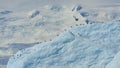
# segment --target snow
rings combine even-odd
[[[1,56],[4,57],[8,56],[3,63],[6,63],[9,57],[14,54],[19,50],[33,46],[34,46],[34,43],[42,43],[53,40],[57,35],[58,37],[60,33],[62,33],[68,29],[68,28],[80,25],[86,24],[87,21],[87,24],[100,23],[113,22],[120,21],[120,9],[119,4],[120,0],[111,0],[107,1],[103,0],[63,0],[57,0],[23,0],[0,0],[0,61],[2,61],[5,59],[1,60]],[[0,68],[4,68],[5,64],[4,66],[1,62],[0,64]],[[74,7],[74,11],[72,11],[73,9]]]
[[[1,38],[0,40],[1,44],[16,43],[30,43],[41,42],[48,41],[53,38],[58,34],[63,32],[66,29],[71,26],[77,24],[79,24],[86,23],[84,22],[85,18],[84,18],[80,15],[79,14],[79,13],[74,11],[74,12],[69,9],[70,8],[66,8],[63,6],[58,6],[54,5],[52,6],[47,7],[49,8],[44,7],[46,8],[35,9],[28,12],[14,12],[9,15],[3,16],[0,17],[0,38]],[[79,18],[79,21],[74,21],[76,20],[72,17],[75,16],[77,18]],[[60,10],[59,12],[57,11]],[[7,40],[9,41],[4,41]],[[51,9],[52,7],[52,11]],[[57,26],[58,25],[60,26]]]
[[[58,5],[53,5],[50,9],[53,11],[58,12],[62,10],[64,8],[62,6]]]
[[[106,67],[107,68],[119,68],[120,66],[120,51],[114,58]]]
[[[12,11],[4,10],[5,11],[1,11],[0,14],[4,14],[2,15],[12,13]]]
[[[31,18],[33,18],[40,14],[40,11],[38,10],[34,10],[32,11],[27,15]]]
[[[60,5],[58,4],[63,5],[67,5],[69,7],[71,5],[81,4],[87,6],[88,8],[97,7],[103,5],[112,5],[112,7],[115,3],[115,5],[118,4],[119,6],[120,0],[91,0],[93,1],[89,0],[58,0],[60,1],[56,0],[35,0],[37,1],[29,0],[18,0],[20,1],[16,0],[18,1],[14,0],[0,0],[0,9],[8,9],[16,11],[20,12],[18,11],[24,11],[31,10],[35,8],[35,9],[41,7],[45,6],[43,5],[49,5],[47,4],[51,5],[56,4]]]
[[[12,11],[12,13],[10,13],[3,15],[0,16],[0,44],[2,45],[10,43],[29,43],[40,42],[49,41],[49,40],[54,38],[58,34],[62,33],[65,30],[71,26],[82,24],[85,24],[85,21],[88,20],[88,23],[93,22],[102,22],[115,21],[119,21],[120,19],[120,12],[118,7],[116,11],[116,8],[110,8],[106,10],[106,8],[100,10],[96,9],[87,9],[83,7],[85,6],[79,5],[73,5],[68,7],[64,5],[46,5],[43,7],[35,8],[29,11],[18,12]],[[78,11],[72,11],[73,8],[77,9],[76,8],[78,7],[82,7],[82,9]],[[1,11],[1,12],[10,11],[8,10],[3,10],[5,11]],[[106,11],[110,10],[109,11],[109,12]],[[60,26],[57,26],[58,25]],[[6,41],[7,40],[9,41]]]
[[[34,46],[20,51],[12,57],[10,58],[8,63],[7,68],[45,68],[109,68],[112,66],[110,65],[115,66],[111,68],[119,68],[118,62],[120,62],[119,60],[119,56],[120,54],[118,53],[120,50],[120,22],[108,22],[104,23],[97,23],[85,25],[81,25],[70,28],[66,31],[64,32],[54,39],[48,42],[44,43],[38,44]]]

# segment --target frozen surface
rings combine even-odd
[[[7,68],[5,67],[9,57],[11,56],[19,50],[29,47],[34,46],[34,44],[42,43],[45,42],[50,41],[61,33],[63,33],[67,29],[71,27],[80,25],[88,23],[88,24],[95,23],[100,23],[113,22],[120,21],[120,0],[78,0],[0,0],[0,68]]]
[[[120,19],[120,7],[118,7],[114,8],[114,7],[94,9],[89,9],[85,7],[85,9],[83,5],[72,5],[68,7],[69,6],[61,5],[46,5],[43,7],[35,8],[29,11],[23,11],[19,12],[15,11],[1,10],[0,13],[0,46],[5,45],[9,43],[30,43],[41,42],[50,41],[48,40],[52,39],[62,32],[67,29],[71,26],[73,26],[81,24],[86,24],[85,22],[87,19],[89,24],[91,22],[100,23],[112,21],[119,21]]]
[[[119,52],[112,61],[108,64],[106,68],[119,68],[120,66],[120,52]]]
[[[39,44],[34,46],[34,47],[29,48],[20,51],[12,57],[10,59],[8,63],[7,68],[45,68],[109,68],[112,66],[113,66],[112,68],[119,68],[119,53],[118,53],[120,50],[120,22],[108,22],[104,23],[99,23],[84,25],[77,26],[69,29],[61,34],[57,37],[51,41],[44,43]]]

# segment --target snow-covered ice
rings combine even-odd
[[[114,59],[105,67],[107,68],[120,68],[120,52],[116,55],[115,55]]]
[[[108,0],[110,1],[104,0],[62,0],[0,0],[0,68],[7,68],[5,67],[9,57],[16,53],[19,50],[33,46],[36,44],[53,40],[54,38],[68,29],[68,28],[84,24],[86,24],[85,22],[87,22],[87,24],[98,23],[100,23],[115,22],[120,21],[120,0]]]
[[[28,14],[29,18],[33,18],[40,14],[40,11],[38,10],[34,10],[32,11]]]
[[[20,51],[12,57],[10,59],[8,63],[7,68],[45,68],[109,68],[109,65],[114,66],[114,68],[119,68],[119,65],[116,60],[119,60],[119,54],[118,52],[120,51],[120,22],[107,22],[105,23],[99,23],[84,25],[76,26],[67,30],[51,41],[44,43],[39,44],[34,46],[34,47],[29,48]],[[117,64],[118,66],[115,65]]]

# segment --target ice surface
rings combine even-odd
[[[87,24],[98,23],[105,23],[109,21],[113,22],[118,21],[120,21],[120,10],[119,4],[118,2],[118,6],[113,6],[112,7],[113,3],[112,1],[112,5],[105,7],[100,8],[102,7],[94,6],[97,4],[102,4],[100,3],[101,2],[97,3],[94,1],[85,1],[84,0],[79,2],[78,0],[77,1],[73,0],[58,0],[60,1],[53,0],[47,1],[49,0],[41,0],[37,1],[29,0],[11,1],[7,0],[6,1],[2,0],[1,2],[0,0],[0,57],[7,56],[9,57],[10,56],[17,52],[17,51],[25,48],[30,47],[34,45],[33,43],[39,43],[43,42],[50,41],[61,33],[65,31],[69,28],[71,27],[80,25],[85,24],[85,20],[87,23]],[[89,8],[89,6],[93,6],[98,8]],[[82,5],[84,4],[80,3],[84,1],[85,3],[87,5]],[[52,4],[44,4],[45,2],[50,3]],[[75,11],[71,11],[73,10],[73,7]],[[0,61],[2,61],[5,59],[1,60],[0,58]],[[73,3],[70,5],[68,4]],[[78,12],[77,10],[78,8]],[[1,68],[1,64],[0,66]],[[102,2],[103,4],[103,1]],[[80,4],[77,4],[78,3]],[[42,5],[43,4],[45,5]],[[26,46],[27,45],[29,46]],[[6,62],[6,59],[5,60]]]
[[[71,10],[74,11],[80,11],[83,7],[81,5],[77,5]]]
[[[30,18],[33,18],[39,15],[40,13],[40,11],[38,10],[34,10],[32,11],[28,14]]]
[[[120,68],[120,51],[114,58],[106,67],[107,68]]]
[[[7,14],[12,13],[12,11],[4,10],[5,11],[1,11],[0,14]]]
[[[35,47],[28,48],[24,50],[20,51],[12,57],[10,59],[8,63],[7,68],[45,68],[109,68],[109,65],[114,64],[111,66],[115,66],[112,68],[119,68],[119,64],[118,66],[116,66],[117,62],[116,60],[118,59],[119,61],[119,53],[118,53],[120,50],[120,22],[108,22],[104,23],[99,23],[84,25],[74,27],[69,29],[61,34],[57,37],[51,41],[44,43],[39,44],[34,46]]]
[[[76,11],[80,11],[82,8],[81,4],[80,6],[79,4],[76,8]]]
[[[58,5],[53,5],[50,9],[53,11],[58,12],[63,9],[62,6]]]
[[[80,12],[81,16],[85,17],[89,16],[89,13],[87,12],[81,12],[81,14]]]

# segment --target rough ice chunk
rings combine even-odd
[[[24,50],[20,51],[12,57],[10,59],[8,63],[7,68],[45,68],[106,68],[107,65],[113,60],[115,60],[115,65],[117,64],[116,61],[116,59],[113,59],[115,56],[120,50],[120,22],[112,22],[108,23],[100,23],[92,24],[77,26],[73,28],[69,29],[63,33],[53,40],[49,42],[39,44],[34,46],[35,47],[28,48]],[[120,56],[116,56],[117,60],[119,57]],[[113,68],[119,68],[114,66]]]

